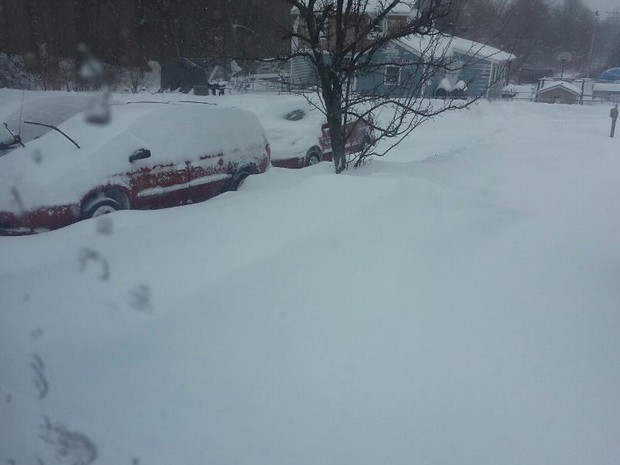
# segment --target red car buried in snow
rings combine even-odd
[[[315,164],[321,161],[332,161],[332,153],[330,127],[325,121],[325,116],[304,99],[293,97],[282,103],[270,107],[260,115],[261,122],[265,128],[272,148],[271,162],[273,166],[288,168],[300,168]],[[362,119],[358,119],[347,124],[346,129],[347,140],[345,148],[346,154],[358,153],[368,146],[375,144],[372,125]]]
[[[209,107],[205,105],[186,103],[161,104],[153,103],[112,106],[112,120],[106,125],[88,124],[81,113],[64,122],[55,130],[0,158],[0,235],[28,234],[58,228],[80,220],[124,209],[156,209],[203,201],[227,190],[235,190],[248,175],[264,172],[270,165],[270,148],[261,125],[252,113],[238,109]]]

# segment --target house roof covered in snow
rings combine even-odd
[[[568,82],[564,81],[552,81],[539,90],[539,94],[548,92],[549,91],[560,88],[569,92],[576,95],[581,95],[581,90],[572,84]]]
[[[459,37],[444,34],[435,30],[435,34],[422,36],[413,35],[396,40],[415,53],[425,55],[430,54],[438,56],[451,55],[455,52],[481,59],[487,60],[500,63],[510,61],[516,59],[515,55],[487,45]],[[390,14],[401,15],[409,15],[415,10],[414,1],[406,0],[402,0],[391,10]],[[365,11],[370,13],[380,10],[389,0],[358,0],[361,2],[367,2]],[[293,7],[290,13],[298,13],[297,7]]]
[[[466,39],[458,37],[446,35],[437,31],[435,35],[427,35],[423,36],[413,35],[398,39],[401,44],[415,53],[430,54],[437,56],[451,55],[455,53],[459,53],[481,59],[497,62],[504,62],[514,60],[516,57],[512,54],[490,46]]]

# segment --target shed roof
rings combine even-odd
[[[581,95],[581,90],[575,86],[565,81],[557,81],[545,86],[537,92],[540,94],[556,89],[562,89],[572,94],[577,95]]]

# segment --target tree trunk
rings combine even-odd
[[[341,86],[339,82],[333,82],[331,97],[328,104],[326,98],[327,114],[327,121],[330,127],[331,141],[335,172],[340,173],[346,169],[346,164],[345,143],[342,124],[342,101]]]
[[[333,70],[337,63],[333,62],[326,64],[323,56],[318,60],[318,67],[320,72],[321,88],[325,106],[327,122],[329,126],[332,152],[335,172],[340,173],[346,169],[345,141],[342,120],[342,85],[339,75]]]

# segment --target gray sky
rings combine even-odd
[[[616,11],[620,10],[620,0],[584,0],[584,3],[594,10],[599,9],[603,13]]]

